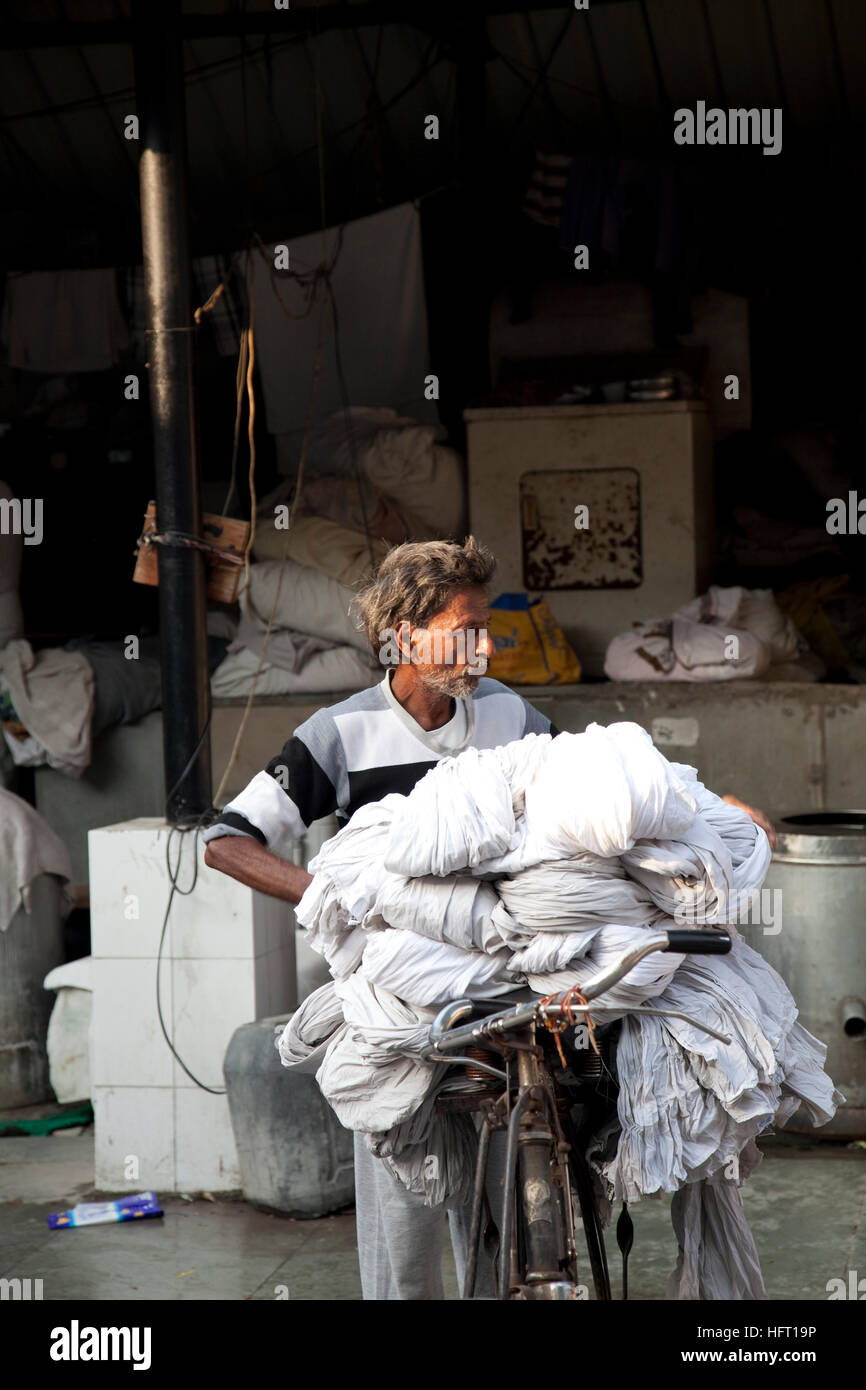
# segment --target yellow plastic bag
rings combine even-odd
[[[526,593],[501,594],[491,605],[488,631],[495,644],[495,652],[488,665],[487,674],[503,683],[515,685],[539,685],[573,683],[581,680],[580,662],[544,599],[530,600]]]

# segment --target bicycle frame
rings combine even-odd
[[[459,1027],[455,1025],[484,1006],[465,998],[443,1007],[431,1026],[427,1060],[468,1063],[478,1072],[505,1084],[497,1100],[485,1099],[474,1186],[463,1299],[473,1299],[490,1137],[494,1129],[506,1129],[506,1149],[498,1276],[499,1299],[568,1300],[583,1296],[577,1281],[577,1262],[569,1144],[558,1113],[556,1087],[536,1038],[536,1028],[588,1010],[590,1002],[614,986],[649,952],[725,953],[731,949],[731,938],[724,932],[704,930],[673,930],[648,933],[645,941],[625,952],[614,966],[591,977],[581,988],[582,1004],[563,1003],[563,998],[519,1004]],[[610,1298],[604,1247],[599,1228],[592,1237],[600,1247],[594,1251],[586,1230],[598,1296]],[[627,1012],[684,1019],[724,1043],[731,1039],[700,1021],[678,1011],[641,1006]],[[501,1054],[505,1070],[464,1053],[468,1045]],[[587,1225],[587,1194],[579,1192],[582,1214]],[[574,1154],[572,1163],[584,1162],[582,1155]],[[516,1068],[516,1086],[512,1080],[512,1067]],[[516,1207],[523,1219],[515,1223]]]

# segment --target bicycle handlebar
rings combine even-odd
[[[726,932],[692,929],[671,929],[666,932],[669,943],[663,950],[686,954],[702,954],[729,953],[732,944],[730,936]]]
[[[728,933],[714,930],[671,929],[650,933],[643,941],[624,952],[617,963],[593,976],[582,985],[580,991],[586,1004],[614,986],[644,957],[654,951],[693,954],[729,953],[733,941]],[[452,1052],[472,1043],[473,1038],[525,1026],[538,1010],[540,1001],[519,1004],[476,1023],[471,1023],[452,1030],[452,1025],[472,1011],[472,1001],[463,999],[445,1006],[430,1026],[430,1043],[437,1052]],[[560,1013],[562,996],[545,1004],[545,1014],[555,1017]],[[701,1024],[697,1024],[716,1037],[724,1036]],[[574,1012],[582,1012],[586,1006],[571,1005]]]

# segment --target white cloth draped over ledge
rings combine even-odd
[[[306,999],[277,1043],[285,1065],[297,1064],[319,1047],[318,1083],[343,1124],[364,1133],[368,1145],[412,1191],[424,1191],[430,1205],[470,1191],[472,1139],[465,1126],[447,1130],[431,1106],[445,1067],[422,1060],[429,1024],[443,1003],[459,997],[498,997],[526,984],[541,995],[582,983],[653,929],[687,924],[677,910],[699,923],[726,923],[734,944],[728,956],[648,955],[591,1012],[598,1023],[624,1018],[617,1050],[619,1139],[614,1157],[591,1159],[605,1195],[605,1217],[613,1202],[701,1187],[677,1197],[672,1214],[682,1253],[668,1296],[760,1298],[765,1294],[738,1187],[760,1158],[755,1137],[787,1121],[802,1101],[815,1125],[826,1124],[844,1098],[823,1070],[826,1048],[797,1022],[796,1004],[780,976],[728,923],[729,903],[761,887],[772,855],[766,835],[744,812],[723,802],[700,783],[694,768],[666,761],[640,725],[620,723],[574,735],[533,735],[495,750],[470,750],[437,764],[406,797],[395,794],[361,808],[311,863],[313,881],[295,911],[312,947],[327,958],[334,980]],[[629,1015],[629,1009],[646,1002],[687,1012],[732,1037],[725,1045],[682,1020]],[[423,1157],[434,1150],[442,1159],[435,1182]],[[726,1241],[742,1248],[739,1261],[719,1252]],[[740,1181],[724,1177],[734,1156],[739,1162]],[[715,1231],[701,1244],[701,1220]]]

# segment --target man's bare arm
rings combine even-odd
[[[295,906],[313,878],[304,868],[282,859],[250,836],[218,836],[206,844],[204,858],[206,864],[261,892],[284,900]]]
[[[752,807],[736,798],[735,796],[729,794],[721,797],[722,800],[745,811],[755,823],[759,825],[767,833],[771,849],[776,849],[777,837],[775,828],[766,813],[758,809]]]

